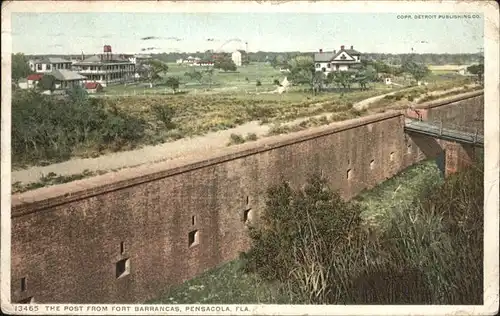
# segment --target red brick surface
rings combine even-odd
[[[248,249],[249,243],[242,217],[244,210],[251,207],[256,219],[264,206],[267,188],[283,180],[289,181],[295,187],[302,186],[310,173],[321,172],[329,179],[331,186],[348,198],[387,179],[425,157],[434,157],[441,152],[441,142],[417,137],[404,135],[404,116],[395,111],[350,121],[339,127],[320,127],[307,131],[265,139],[215,152],[209,157],[195,157],[161,163],[151,166],[140,167],[28,192],[12,197],[12,260],[11,285],[12,301],[16,302],[31,296],[39,303],[139,303],[157,297],[171,285],[175,285],[219,264],[237,258],[239,252]],[[125,258],[130,258],[130,274],[117,279],[115,273],[115,262]],[[199,234],[199,244],[189,248],[187,235],[196,229]],[[20,280],[25,277],[27,281],[27,291],[21,292]],[[349,168],[352,179],[346,177]],[[122,241],[124,253],[120,254]],[[369,165],[374,159],[373,170]]]

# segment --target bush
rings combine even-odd
[[[336,300],[344,300],[348,283],[356,269],[351,257],[342,254],[346,252],[356,250],[368,241],[360,226],[360,208],[342,200],[338,194],[331,191],[326,184],[325,180],[317,176],[313,176],[304,189],[295,191],[286,183],[269,190],[266,209],[257,226],[250,227],[250,236],[253,242],[253,247],[248,253],[242,255],[247,271],[256,271],[266,280],[278,280],[290,284],[290,288],[309,303],[323,303],[331,301],[333,296]]]
[[[69,159],[78,147],[92,147],[99,148],[105,146],[117,150],[124,146],[137,144],[145,136],[145,120],[134,117],[115,107],[105,108],[101,99],[90,99],[77,91],[62,99],[49,96],[41,95],[33,91],[20,90],[14,93],[12,99],[12,153],[14,165],[48,162],[55,162]]]
[[[256,134],[254,133],[251,133],[247,134],[246,140],[249,141],[256,141],[258,138]]]
[[[151,109],[153,113],[158,121],[162,122],[167,129],[171,129],[175,128],[175,124],[172,122],[173,116],[174,118],[175,113],[174,109],[171,107],[172,106],[155,104],[151,106]]]
[[[446,304],[481,305],[483,289],[482,279],[483,239],[483,174],[481,165],[448,178],[442,185],[435,184],[408,206],[401,205],[390,214],[388,226],[383,230],[375,232],[361,221],[362,204],[342,200],[339,194],[330,190],[325,179],[313,175],[302,190],[295,190],[285,182],[269,190],[265,208],[258,222],[253,223],[249,230],[253,248],[240,256],[247,272],[256,272],[264,279],[285,284],[291,296],[299,298],[295,303],[310,304]]]
[[[245,139],[241,135],[232,133],[230,136],[230,140],[228,144],[228,146],[232,145],[245,143]]]

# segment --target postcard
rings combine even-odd
[[[494,314],[498,313],[499,189],[499,5],[490,1],[12,1],[2,3],[2,126],[1,307],[4,314],[23,315],[401,315]]]

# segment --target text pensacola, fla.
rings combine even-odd
[[[406,14],[404,15],[397,15],[397,19],[411,19],[415,20],[426,19],[476,19],[480,18],[480,14]]]

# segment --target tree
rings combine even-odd
[[[220,69],[226,72],[227,71],[236,71],[237,69],[236,65],[230,56],[224,56],[215,60],[214,64],[214,68],[216,69]]]
[[[296,84],[308,84],[312,89],[314,85],[314,76],[316,72],[314,65],[314,59],[310,56],[296,56],[290,60],[289,64],[290,70],[290,74],[289,76],[290,80]]]
[[[153,60],[147,61],[148,67],[149,65],[148,70],[147,77],[150,83],[150,87],[152,87],[155,81],[161,80],[162,78],[161,74],[168,72],[168,65],[158,60]]]
[[[285,58],[285,57],[281,55],[277,55],[272,58],[270,62],[272,67],[274,68],[278,68],[285,64],[286,63]]]
[[[484,64],[477,64],[467,67],[467,71],[472,74],[477,76],[478,81],[482,84],[483,80],[484,70]]]
[[[166,81],[166,85],[172,89],[174,93],[174,95],[179,87],[180,83],[178,78],[174,77],[168,77]]]
[[[256,86],[258,87],[262,85],[261,81],[259,80],[256,81]]]
[[[30,68],[28,64],[28,60],[26,56],[25,55],[21,53],[16,53],[18,54],[12,54],[12,61],[11,59],[12,67],[12,72],[11,76],[14,82],[17,84],[21,78],[25,78],[33,72]]]
[[[423,64],[416,63],[413,59],[409,58],[411,59],[407,59],[403,65],[403,71],[413,76],[414,79],[418,82],[427,76],[430,72],[430,70]]]
[[[351,86],[354,81],[353,78],[353,74],[349,71],[335,71],[337,72],[332,72],[328,74],[327,78],[328,82],[335,83],[338,87],[342,87],[344,89],[350,89]]]
[[[361,89],[364,90],[368,89],[367,84],[376,80],[377,79],[377,75],[376,71],[374,67],[370,65],[360,67],[359,71],[355,74],[353,81],[358,83],[359,84]]]
[[[312,81],[312,86],[313,92],[315,95],[322,90],[326,77],[324,73],[320,71],[316,71],[313,76]]]
[[[205,76],[209,85],[209,89],[211,88],[213,81],[213,77],[214,69],[212,68],[207,68],[204,73],[205,73]]]
[[[203,73],[199,71],[195,70],[192,71],[188,72],[187,71],[184,75],[192,80],[198,81],[199,84],[202,84],[203,78]]]
[[[80,86],[74,86],[73,88],[66,91],[67,94],[72,102],[76,104],[82,104],[88,100],[88,93],[85,89]]]
[[[50,90],[52,93],[55,89],[55,84],[56,80],[55,77],[49,74],[45,74],[41,79],[38,85],[39,88],[43,91]]]

